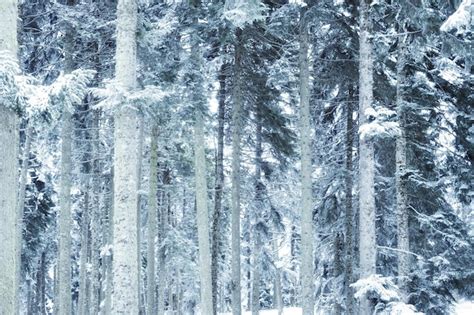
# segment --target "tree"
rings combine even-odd
[[[314,313],[313,280],[313,206],[312,187],[311,136],[309,100],[310,94],[309,79],[308,44],[308,35],[306,11],[306,7],[302,7],[300,15],[300,27],[299,31],[300,51],[299,59],[300,75],[300,135],[301,157],[301,225],[301,268],[300,272],[301,290],[301,304],[303,309],[303,313],[310,315]]]
[[[0,71],[1,96],[0,103],[0,115],[2,122],[0,129],[0,152],[2,156],[0,164],[0,182],[3,187],[0,192],[0,214],[4,221],[0,233],[2,240],[0,247],[0,313],[9,314],[17,314],[19,307],[18,303],[20,267],[21,226],[18,208],[18,188],[17,179],[19,138],[17,111],[15,107],[15,91],[8,86],[8,82],[14,80],[13,76],[18,75],[17,56],[18,51],[17,36],[17,24],[18,12],[16,0],[7,0],[0,3],[0,17],[2,21],[2,29],[0,37],[0,46],[3,62]],[[9,68],[9,63],[14,66]],[[8,58],[6,64],[4,58]]]
[[[138,243],[137,236],[137,201],[138,163],[137,158],[138,144],[136,140],[139,136],[137,110],[128,104],[121,104],[114,116],[115,127],[114,136],[114,213],[113,222],[114,228],[113,255],[113,292],[112,301],[114,314],[137,314],[139,306],[138,285],[139,280],[137,255],[131,254],[137,252]],[[120,90],[124,92],[132,90],[136,87],[136,40],[137,18],[137,0],[119,0],[117,10],[117,42],[115,75],[116,83]]]
[[[370,123],[369,112],[373,105],[373,80],[372,73],[373,69],[372,50],[370,35],[370,28],[369,1],[363,0],[360,5],[360,27],[359,50],[359,156],[359,246],[359,251],[360,279],[365,278],[376,273],[376,256],[375,205],[374,184],[375,168],[373,143],[369,137],[364,137],[363,128],[371,128],[367,125]],[[366,298],[362,298],[360,306],[360,313],[367,314],[371,312],[370,301]]]

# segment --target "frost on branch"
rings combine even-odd
[[[73,113],[73,105],[82,103],[82,100],[88,90],[87,86],[93,78],[96,72],[92,70],[85,70],[79,69],[67,74],[62,75],[50,86],[49,91],[52,103],[55,104],[58,102],[62,103],[64,107],[63,110],[67,110]]]
[[[122,106],[129,106],[145,108],[150,107],[161,101],[173,92],[163,91],[160,87],[149,85],[146,86],[142,89],[130,91],[120,88],[113,80],[107,83],[105,88],[97,88],[92,90],[94,95],[102,99],[96,106],[105,110],[114,110]]]
[[[365,113],[364,113],[367,119],[367,123],[363,124],[359,127],[359,132],[361,139],[368,139],[376,137],[388,137],[388,138],[396,136],[399,132],[398,123],[394,119],[396,116],[396,112],[388,109],[384,107],[377,107],[375,108],[371,107],[366,109]]]
[[[469,25],[471,22],[471,0],[463,0],[458,9],[444,22],[440,28],[441,31],[445,32],[449,32],[455,30],[457,35],[462,35],[469,30]]]
[[[241,28],[247,24],[251,24],[255,21],[261,20],[265,18],[266,6],[259,0],[226,0],[224,8],[223,17],[231,22],[236,28]]]

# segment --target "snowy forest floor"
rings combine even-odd
[[[474,301],[467,301],[463,300],[465,301],[460,301],[454,305],[451,315],[474,315]],[[302,313],[301,308],[295,307],[288,308],[284,308],[283,315],[301,315]],[[260,311],[260,315],[278,315],[278,312],[275,308],[270,310],[264,310]],[[251,311],[243,312],[243,315],[251,315]],[[218,313],[221,315],[230,315],[233,313]],[[317,311],[316,315],[323,315],[325,314]]]

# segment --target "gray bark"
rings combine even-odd
[[[300,71],[300,135],[301,157],[301,259],[300,275],[301,287],[301,304],[304,315],[312,315],[314,311],[313,278],[313,210],[312,181],[311,176],[312,172],[311,151],[311,130],[310,123],[311,117],[309,103],[310,94],[309,79],[308,35],[307,25],[305,16],[306,8],[302,8],[301,12],[300,21],[299,39],[300,43],[299,65]]]
[[[114,138],[114,148],[115,152],[114,159],[114,208],[113,273],[112,314],[137,314],[139,310],[139,263],[136,255],[138,246],[137,231],[138,222],[137,211],[138,197],[137,193],[138,181],[138,145],[137,140],[139,136],[137,110],[126,104],[116,110],[114,118],[115,127]],[[119,0],[117,10],[116,79],[118,86],[124,90],[133,90],[136,86],[136,41],[137,19],[137,0]]]
[[[242,127],[242,120],[241,115],[243,99],[242,91],[241,64],[243,44],[242,41],[242,29],[236,29],[236,40],[234,62],[234,87],[232,97],[233,101],[232,116],[232,124],[233,129],[232,134],[232,211],[231,219],[232,235],[232,282],[231,286],[232,292],[232,311],[233,315],[241,315],[241,286],[240,279],[241,275],[240,246],[240,147]]]
[[[404,106],[404,97],[403,92],[405,81],[406,51],[405,44],[401,38],[400,43],[399,54],[397,64],[397,74],[396,99],[398,122],[400,131],[396,138],[396,190],[397,206],[396,210],[397,218],[397,242],[399,251],[397,251],[398,257],[398,284],[402,292],[403,299],[406,301],[407,297],[407,282],[410,269],[409,240],[408,219],[406,181],[407,166],[406,149],[407,145],[406,134],[406,114]]]
[[[224,154],[224,133],[225,111],[226,85],[226,77],[225,72],[229,65],[225,64],[221,66],[219,77],[219,85],[220,83],[219,94],[218,121],[218,129],[217,140],[218,144],[217,148],[216,167],[215,198],[212,229],[212,263],[211,267],[212,277],[213,315],[217,314],[218,282],[219,253],[220,253],[220,232],[222,209],[222,200],[224,180],[223,158]]]
[[[362,137],[359,132],[359,239],[359,261],[360,279],[365,278],[376,273],[376,245],[375,222],[375,211],[374,178],[375,174],[374,151],[372,140],[367,137]],[[372,107],[373,99],[373,73],[372,46],[370,36],[370,25],[367,0],[362,0],[360,7],[360,27],[359,50],[359,126],[369,123],[365,114],[366,110]],[[360,302],[360,313],[367,314],[371,313],[373,307],[367,298],[362,298]]]
[[[158,129],[155,124],[152,129],[150,155],[150,167],[149,184],[148,207],[148,220],[147,224],[148,228],[147,249],[147,314],[157,314],[156,301],[156,274],[155,261],[156,257],[155,244],[155,238],[157,233],[156,229],[158,224],[158,205],[157,201],[158,179],[158,149],[157,145]]]

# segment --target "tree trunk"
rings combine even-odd
[[[195,158],[196,201],[197,211],[197,224],[198,232],[199,254],[199,263],[201,286],[201,314],[212,314],[212,292],[211,269],[209,238],[209,216],[207,204],[207,191],[206,168],[206,164],[204,148],[205,141],[204,134],[204,126],[203,115],[200,108],[202,104],[198,104],[195,110],[196,121],[195,122],[195,133],[194,138],[195,146],[194,150]]]
[[[139,132],[137,124],[138,120],[137,110],[128,106],[130,104],[124,104],[115,111],[114,121],[115,125],[114,140],[114,173],[115,177],[114,184],[114,205],[113,278],[112,313],[117,314],[139,314],[139,280],[137,255],[132,253],[137,253],[138,242],[137,237],[137,228],[138,224],[137,211],[138,198],[137,194],[138,180],[138,144]],[[117,10],[116,77],[117,83],[122,90],[133,90],[136,86],[136,40],[137,18],[137,0],[119,0]]]
[[[95,315],[99,313],[100,297],[100,251],[102,243],[101,244],[100,230],[101,232],[100,222],[101,200],[100,195],[104,192],[101,192],[101,168],[99,164],[100,159],[99,144],[100,113],[98,111],[94,111],[92,121],[92,178],[93,200],[92,206],[91,229],[91,290],[91,313]]]
[[[159,192],[160,198],[160,203],[159,207],[160,211],[159,232],[158,234],[159,238],[158,263],[158,291],[157,289],[158,306],[157,315],[165,315],[165,297],[166,275],[166,259],[165,250],[164,244],[167,233],[167,213],[165,199],[165,180],[163,180],[163,184]]]
[[[72,135],[73,129],[72,114],[65,108],[62,118],[62,124],[61,137],[62,141],[61,154],[61,160],[60,205],[60,211],[58,216],[59,234],[59,244],[58,249],[59,253],[58,264],[59,268],[58,273],[58,291],[59,295],[58,304],[58,314],[63,315],[70,314],[72,311],[71,288],[71,222],[72,218],[71,211],[72,153]]]
[[[253,275],[252,280],[251,307],[252,315],[258,315],[260,308],[260,255],[262,248],[261,232],[257,229],[261,219],[260,213],[263,208],[263,198],[262,194],[263,184],[261,180],[262,156],[263,151],[262,146],[262,123],[260,115],[257,107],[256,112],[256,132],[255,155],[255,198],[254,221],[252,225],[253,229],[253,247],[251,255],[252,257],[252,273]]]
[[[309,97],[309,68],[308,45],[308,33],[305,14],[307,9],[302,7],[300,19],[300,52],[299,56],[300,80],[300,123],[301,167],[301,265],[300,270],[301,292],[301,303],[304,315],[312,315],[314,311],[313,282],[313,220],[312,216],[313,210],[312,185],[311,175],[312,173],[311,148],[311,137]]]
[[[148,246],[147,251],[147,314],[151,315],[156,314],[157,311],[155,302],[156,298],[155,292],[156,288],[155,261],[156,256],[155,247],[155,238],[157,233],[156,229],[158,224],[158,205],[157,201],[158,179],[158,149],[157,145],[158,135],[158,126],[155,124],[152,129],[150,155],[150,167],[149,184],[148,207],[148,220],[147,224],[148,228],[147,242]]]
[[[142,173],[143,150],[144,134],[144,118],[141,112],[138,115],[138,139],[137,162],[137,193],[138,191],[137,200],[137,241],[137,256],[138,289],[137,293],[139,297],[139,310],[140,314],[145,312],[144,307],[144,297],[141,293],[144,291],[142,287],[143,283],[142,279],[141,256],[141,213],[142,195],[141,191]]]
[[[242,39],[242,29],[236,29],[236,38],[234,68],[234,86],[232,98],[233,99],[232,118],[233,129],[232,134],[232,213],[231,217],[232,235],[232,282],[231,286],[232,290],[232,311],[233,315],[241,315],[241,289],[240,278],[241,274],[240,265],[240,179],[240,147],[242,127],[242,120],[241,115],[243,99],[242,91],[241,64],[243,46]]]
[[[274,233],[272,241],[272,248],[274,255],[275,274],[274,287],[274,305],[273,307],[277,309],[279,315],[283,315],[283,304],[282,287],[281,274],[281,270],[278,266],[280,258],[279,257],[279,249],[278,234]]]
[[[405,75],[404,70],[406,63],[406,53],[403,39],[400,39],[399,46],[400,44],[397,66],[397,76],[396,97],[397,113],[400,131],[396,138],[396,189],[397,207],[396,211],[397,215],[398,271],[398,283],[401,290],[403,298],[406,303],[407,297],[407,282],[410,269],[409,242],[408,219],[406,180],[407,167],[406,150],[407,145],[406,136],[406,131],[405,126],[406,116],[404,104],[403,86],[405,82]]]
[[[78,311],[78,315],[87,315],[89,306],[87,294],[87,280],[88,276],[87,267],[88,254],[89,250],[88,248],[89,240],[88,241],[89,233],[89,184],[87,184],[84,194],[84,202],[82,215],[81,220],[81,247],[80,252],[79,273],[79,290]],[[89,174],[88,167],[86,165],[86,173]]]
[[[213,315],[217,315],[218,278],[219,259],[220,247],[220,232],[222,208],[222,202],[224,179],[223,156],[224,158],[224,134],[225,112],[226,84],[226,71],[228,67],[228,64],[223,64],[220,69],[219,80],[220,87],[219,91],[218,122],[218,129],[217,140],[218,144],[217,148],[216,167],[215,198],[215,204],[213,216],[212,233],[212,263],[211,267],[212,279]]]
[[[353,184],[353,136],[354,138],[353,129],[353,110],[354,92],[351,85],[349,88],[349,96],[346,108],[346,137],[345,141],[346,159],[345,163],[346,169],[344,181],[345,179],[345,239],[345,271],[344,276],[346,313],[349,314],[354,314],[354,301],[353,290],[350,286],[353,282],[353,262],[354,258],[353,239],[353,218],[353,200],[352,196]]]
[[[374,179],[375,173],[374,150],[372,140],[366,137],[362,137],[359,132],[359,260],[360,279],[365,278],[376,273],[376,245],[375,222],[375,208]],[[366,110],[372,107],[373,99],[373,72],[372,47],[370,38],[370,25],[368,13],[368,0],[362,0],[360,7],[360,12],[359,65],[359,128],[369,123],[365,114]],[[372,310],[372,306],[367,298],[362,298],[360,304],[360,314],[370,314]]]

